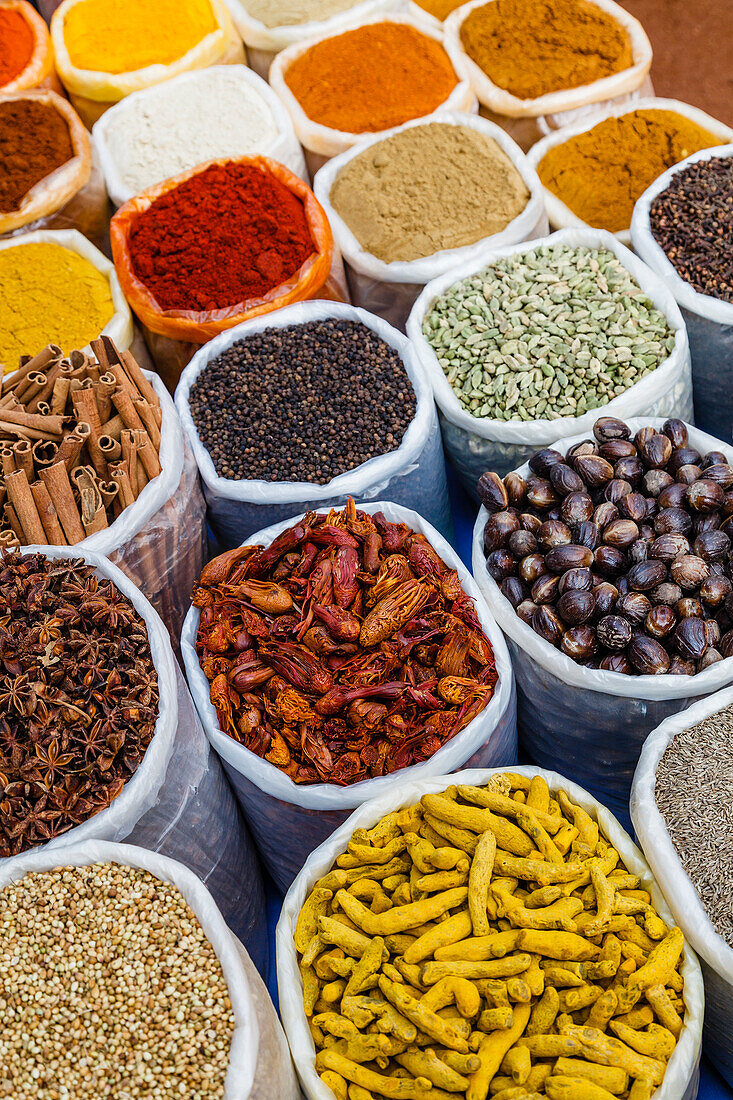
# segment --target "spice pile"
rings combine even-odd
[[[19,10],[12,8],[1,8],[0,13],[0,88],[16,80],[26,67],[31,59],[34,47],[34,37],[30,26]]]
[[[561,245],[542,245],[532,250],[498,260],[489,267],[457,283],[435,300],[423,323],[423,332],[462,407],[473,416],[508,421],[575,417],[606,404],[658,367],[674,348],[675,338],[663,314],[657,309],[611,250]]]
[[[278,329],[266,329],[237,342],[206,365],[190,390],[190,411],[203,445],[208,451],[219,476],[234,479],[255,479],[323,484],[375,457],[397,449],[416,412],[416,397],[398,352],[361,322],[324,320]]]
[[[655,109],[640,109],[615,118],[609,118],[549,149],[536,168],[542,183],[566,205],[577,217],[591,226],[616,232],[628,229],[637,199],[656,178],[674,164],[697,151],[720,143],[721,137],[674,111]]]
[[[160,195],[136,217],[129,233],[129,254],[134,274],[154,297],[160,309],[201,312],[217,310],[261,299],[279,285],[292,278],[315,250],[302,200],[271,173],[264,162],[250,163],[228,162],[209,166]],[[120,212],[112,220],[113,229]]]
[[[594,439],[574,444],[564,456],[554,449],[539,450],[530,460],[530,476],[484,474],[478,484],[479,497],[492,514],[486,522],[483,541],[487,569],[518,614],[542,638],[582,665],[628,675],[692,675],[733,654],[733,593],[731,555],[733,528],[733,470],[722,451],[702,455],[689,444],[687,429],[680,420],[667,420],[661,431],[646,426],[633,435],[624,422],[607,416],[594,423]]]
[[[717,932],[733,948],[733,863],[729,858],[733,845],[733,707],[728,708],[679,733],[671,740],[657,768],[655,787],[655,799],[679,858]]]
[[[331,870],[315,884],[300,913],[294,936],[302,976],[305,1011],[316,1050],[316,1070],[335,1096],[345,1096],[348,1082],[385,1097],[488,1097],[546,1096],[551,1100],[650,1096],[661,1083],[683,1026],[682,931],[665,926],[637,876],[630,873],[593,818],[561,789],[554,797],[543,779],[504,773],[484,787],[457,786],[388,815],[371,828],[357,830]]]
[[[137,770],[153,737],[158,711],[158,683],[144,622],[112,581],[100,577],[79,559],[50,559],[39,553],[27,556],[3,553],[0,557],[0,849],[0,858],[15,855],[66,832],[109,806]]]
[[[27,875],[0,891],[0,999],[3,1005],[3,1028],[0,1037],[0,1062],[8,1097],[72,1097],[76,1100],[97,1100],[101,1096],[155,1096],[157,1100],[211,1100],[222,1097],[235,1021],[222,968],[199,922],[177,888],[140,869],[109,863],[78,867],[63,867]]]
[[[106,115],[104,125],[104,139],[123,185],[136,194],[155,184],[212,159],[241,157],[261,152],[272,144],[278,133],[274,117],[265,99],[252,84],[241,78],[237,67],[227,66],[198,71],[186,79],[162,83],[126,101]]]
[[[59,112],[50,103],[27,96],[0,100],[0,214],[18,210],[23,199],[32,188],[56,169],[67,163],[74,155],[68,124]]]
[[[313,122],[346,133],[377,132],[432,113],[447,100],[458,81],[446,51],[439,42],[407,24],[386,21],[366,25],[316,43],[293,60],[284,73],[285,82],[305,113]]]
[[[72,349],[84,347],[101,333],[115,313],[109,279],[88,260],[72,250],[49,241],[15,244],[0,251],[0,378],[3,366],[6,371],[15,370],[20,356],[36,353],[37,349],[53,342],[67,355]]]
[[[19,371],[7,377],[0,388],[0,506],[5,502],[0,524],[0,547],[37,544],[72,545],[105,528],[136,500],[145,485],[162,471],[159,456],[162,414],[158,397],[130,352],[118,353],[111,339],[104,337],[91,343],[98,362],[78,350],[63,360],[60,348],[52,345],[20,366]]]
[[[344,510],[309,514],[266,547],[248,545],[223,555],[206,565],[192,601],[201,611],[196,647],[222,731],[283,771],[296,783],[324,782],[347,785],[402,769],[430,757],[485,709],[498,682],[492,650],[456,572],[445,565],[425,537],[400,524],[356,510],[352,500]]]
[[[461,24],[460,37],[465,52],[496,86],[521,99],[532,99],[554,92],[586,85],[621,71],[632,64],[631,44],[627,32],[612,15],[586,0],[493,0],[471,11]]]
[[[650,207],[649,220],[651,232],[677,271],[697,292],[728,302],[733,302],[733,157],[717,157],[691,164],[675,173],[665,190],[654,199]]]
[[[364,249],[384,261],[409,261],[473,243],[503,230],[526,206],[530,193],[510,159],[493,139],[466,126],[431,123],[407,129],[375,144],[351,159],[340,172],[331,188],[330,201]]]

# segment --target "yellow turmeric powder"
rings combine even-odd
[[[0,249],[0,372],[17,369],[19,357],[24,354],[33,355],[50,343],[59,345],[65,353],[85,346],[99,335],[114,313],[109,280],[86,259],[74,252],[54,243],[32,242]]]
[[[205,36],[215,31],[218,25],[209,0],[124,0],[80,0],[67,11],[64,21],[64,41],[72,64],[77,68],[116,74],[138,70],[154,64],[169,64],[177,60],[199,43]]]
[[[674,111],[650,108],[633,111],[615,118],[609,118],[549,149],[538,165],[538,173],[544,186],[554,194],[581,220],[594,227],[616,232],[628,229],[636,200],[661,173],[696,151],[719,144],[724,139]]]

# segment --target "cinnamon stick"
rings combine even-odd
[[[40,471],[39,476],[46,486],[47,490],[56,510],[67,541],[70,546],[85,539],[85,534],[73,494],[66,465],[61,461],[48,468]]]
[[[58,459],[58,455],[59,449],[57,444],[49,441],[37,441],[33,446],[32,450],[34,463],[36,469],[44,468],[54,464]]]
[[[134,407],[143,425],[147,431],[151,441],[156,451],[159,451],[161,443],[161,435],[159,427],[155,417],[154,410],[147,400],[142,397],[133,401]]]
[[[40,405],[47,401],[51,397],[56,380],[60,373],[61,359],[59,358],[52,361],[45,372],[46,380],[45,384],[39,394],[31,400],[25,402],[29,412],[37,412]]]
[[[0,550],[11,550],[18,549],[21,545],[20,539],[17,536],[12,530],[0,530]]]
[[[63,419],[61,415],[43,416],[37,414],[29,413],[24,410],[12,409],[4,407],[0,410],[0,424],[7,424],[24,428],[33,429],[43,432],[47,436],[61,437],[63,429]]]
[[[129,472],[126,462],[122,461],[110,466],[110,478],[117,484],[119,491],[119,498],[124,509],[134,503],[134,497],[130,481]]]
[[[159,459],[158,455],[151,443],[146,431],[142,429],[139,437],[141,441],[138,445],[137,449],[139,458],[150,481],[160,473],[162,468]]]
[[[5,503],[3,511],[7,521],[18,541],[18,545],[22,545],[24,541],[23,531],[14,508],[9,501]]]
[[[129,430],[124,430],[121,435],[121,447],[122,459],[127,465],[128,474],[132,493],[136,500],[140,491],[138,479],[138,459],[137,448],[134,441],[133,432]]]
[[[15,391],[16,396],[26,406],[42,391],[46,384],[47,380],[46,375],[41,372],[35,371],[29,373],[23,381],[19,385]]]
[[[108,464],[120,459],[122,451],[121,446],[121,442],[107,435],[101,435],[98,441],[100,450]]]
[[[26,357],[19,369],[6,377],[0,387],[0,393],[4,395],[18,386],[28,374],[37,371],[43,371],[56,358],[62,356],[62,349],[55,345],[50,344],[34,357]]]
[[[95,472],[91,467],[85,466],[74,470],[72,477],[80,499],[81,520],[87,535],[94,533],[107,527],[108,523],[102,495],[99,489],[98,480]]]
[[[16,469],[15,455],[11,444],[2,444],[0,447],[0,468],[5,476],[11,473]]]
[[[29,483],[33,481],[34,477],[34,464],[31,443],[27,440],[19,440],[12,445],[13,454],[14,453],[16,468],[24,470]]]
[[[36,481],[31,486],[31,490],[46,537],[45,541],[51,545],[67,545],[67,541],[59,521],[57,513],[45,484],[41,481]]]
[[[119,354],[127,374],[138,390],[140,395],[153,407],[160,407],[160,401],[151,382],[147,378],[132,354],[128,351],[124,351]]]
[[[102,424],[110,418],[112,407],[112,395],[116,389],[117,383],[114,375],[110,372],[106,372],[100,376],[96,391],[96,396],[100,419]]]
[[[23,533],[23,541],[27,544],[45,544],[45,532],[35,502],[25,470],[18,469],[6,477],[6,488],[8,498],[15,511]]]

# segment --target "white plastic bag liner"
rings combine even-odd
[[[462,262],[467,262],[488,247],[496,248],[543,236],[547,233],[547,219],[544,211],[541,183],[519,148],[501,128],[475,114],[441,111],[431,117],[430,122],[467,127],[493,139],[507,156],[522,178],[530,193],[527,205],[501,232],[466,246],[438,251],[428,256],[410,261],[382,261],[365,249],[329,201],[331,190],[338,176],[349,162],[369,147],[405,130],[427,124],[425,119],[413,120],[399,127],[363,138],[355,146],[326,163],[317,174],[313,184],[316,196],[325,210],[337,244],[346,264],[351,296],[355,305],[368,309],[403,330],[411,308],[424,285]]]
[[[441,439],[429,383],[407,339],[381,318],[348,305],[323,301],[307,301],[255,318],[221,334],[198,351],[181,376],[175,395],[177,410],[203,480],[209,522],[222,550],[239,546],[256,530],[309,510],[342,506],[351,495],[361,502],[381,497],[416,509],[448,537],[452,528]],[[261,480],[235,480],[219,477],[207,449],[202,444],[188,405],[192,386],[206,365],[234,344],[256,333],[330,318],[362,322],[399,353],[417,398],[416,413],[397,450],[381,455],[331,479],[326,485],[298,482],[272,482]]]
[[[460,31],[463,21],[474,10],[494,0],[471,0],[452,12],[444,22],[445,47],[459,75],[469,82],[480,103],[496,115],[511,118],[534,118],[567,111],[593,103],[598,103],[634,91],[643,83],[651,67],[652,55],[651,44],[640,22],[613,0],[591,0],[597,7],[610,15],[625,28],[629,36],[633,62],[631,66],[612,75],[575,88],[548,93],[532,99],[522,99],[497,86],[483,70],[465,53],[461,40]]]
[[[279,99],[266,82],[244,65],[231,66],[213,66],[207,69],[183,73],[162,85],[156,85],[134,93],[122,100],[108,111],[94,124],[93,133],[110,199],[118,208],[136,194],[123,180],[124,160],[120,161],[127,151],[123,148],[115,149],[115,126],[137,108],[145,106],[152,111],[163,96],[168,99],[175,88],[182,102],[204,94],[201,90],[201,85],[208,74],[223,71],[231,75],[245,87],[249,86],[265,103],[275,123],[277,133],[273,140],[256,149],[249,143],[238,151],[233,149],[232,156],[263,155],[282,163],[301,178],[308,182],[302,148],[295,136],[290,118]],[[198,162],[194,150],[191,162],[187,167],[192,168]],[[149,187],[165,178],[161,175],[160,179],[150,180]]]
[[[456,570],[466,593],[474,600],[479,621],[492,646],[498,678],[494,694],[485,709],[475,719],[427,760],[391,774],[346,786],[323,784],[301,785],[221,731],[210,697],[209,683],[198,661],[196,642],[200,613],[198,608],[191,607],[184,624],[181,646],[188,682],[210,742],[221,758],[249,823],[267,870],[281,889],[287,889],[308,855],[357,807],[381,793],[393,798],[412,780],[468,765],[507,765],[516,759],[516,706],[513,675],[506,644],[473,579],[447,541],[417,513],[386,501],[357,507],[371,514],[381,510],[390,522],[404,522],[415,531],[423,533],[449,568]],[[265,529],[252,537],[251,543],[268,546],[278,534],[299,521],[299,516]]]
[[[0,864],[0,890],[28,875],[70,866],[81,867],[99,863],[112,863],[146,870],[160,880],[178,888],[199,922],[220,963],[227,986],[235,1019],[223,1100],[263,1100],[276,1096],[285,1100],[298,1100],[299,1095],[285,1038],[266,989],[237,937],[228,927],[215,901],[200,878],[185,866],[173,859],[137,846],[93,840],[70,844],[61,852],[37,851],[19,856],[15,861]]]
[[[355,20],[362,20],[374,14],[393,10],[401,6],[400,0],[362,0],[324,20],[269,27],[248,12],[246,0],[224,0],[235,26],[247,48],[248,63],[257,74],[266,79],[272,61],[277,53],[290,46],[311,38],[340,33],[341,29],[346,29]]]
[[[285,73],[296,58],[321,41],[363,26],[388,22],[406,24],[444,45],[442,32],[434,28],[429,17],[423,19],[417,14],[383,13],[379,10],[367,18],[355,18],[352,8],[349,21],[339,25],[338,29],[319,34],[289,46],[275,57],[269,71],[269,82],[284,105],[292,120],[296,135],[305,149],[307,163],[312,176],[329,159],[346,151],[367,135],[339,131],[315,122],[308,117],[286,82]],[[457,73],[458,82],[446,100],[435,109],[475,113],[477,109],[476,97],[464,78]]]
[[[644,744],[635,775],[631,795],[631,813],[635,831],[654,874],[670,903],[676,921],[699,956],[705,985],[705,1010],[704,1041],[705,1051],[732,1087],[733,1085],[733,949],[715,929],[693,884],[680,861],[655,798],[656,770],[668,746],[678,734],[733,704],[733,689],[729,688],[694,704],[688,709],[667,719],[651,733]],[[720,856],[724,863],[729,854],[721,849]]]
[[[452,784],[483,786],[504,768],[485,770],[472,769],[407,783],[399,789],[371,799],[354,812],[328,840],[312,853],[285,898],[276,933],[277,968],[282,1020],[300,1081],[307,1100],[333,1100],[333,1093],[320,1079],[315,1070],[315,1049],[303,1008],[303,988],[293,938],[299,912],[317,880],[331,869],[337,857],[345,851],[354,830],[372,828],[388,813],[415,804],[426,794],[443,792]],[[696,957],[686,943],[680,970],[684,980],[685,1020],[677,1045],[669,1060],[663,1082],[653,1093],[653,1100],[694,1100],[697,1093],[704,998],[702,978]],[[654,907],[665,922],[673,926],[674,921],[664,896],[641,852],[611,813],[584,790],[558,773],[530,767],[514,767],[511,771],[529,777],[542,776],[553,793],[563,790],[598,822],[601,833],[616,849],[628,870],[642,880],[641,887],[650,893]]]
[[[645,97],[601,110],[589,110],[575,123],[554,131],[533,146],[526,157],[534,170],[538,171],[540,163],[551,149],[564,143],[577,135],[588,131],[606,119],[617,118],[642,110],[661,110],[673,112],[720,137],[721,142],[733,140],[733,130],[699,109],[677,100],[652,97]],[[545,205],[551,226],[555,229],[588,227],[556,194],[542,185]],[[631,233],[629,228],[613,234],[625,245],[631,245]],[[668,172],[660,176],[659,180],[668,179]]]
[[[18,236],[0,240],[0,249],[16,247],[32,243],[45,243],[58,245],[76,253],[85,259],[105,275],[109,282],[114,312],[110,319],[98,335],[110,336],[119,350],[128,350],[133,340],[133,321],[131,312],[123,293],[113,263],[107,258],[77,230],[73,229],[50,230],[46,229],[23,233]],[[6,364],[6,368],[14,369],[18,364]],[[91,349],[88,344],[83,350],[91,354]],[[29,354],[35,354],[35,349]]]
[[[154,735],[136,772],[109,806],[71,830],[31,850],[46,858],[55,850],[89,840],[129,841],[183,862],[208,885],[231,925],[260,967],[267,959],[267,932],[264,911],[264,896],[256,852],[217,757],[211,751],[174,658],[166,629],[155,611],[128,578],[105,558],[86,549],[42,546],[22,548],[21,554],[41,552],[50,559],[81,558],[111,580],[130,601],[146,624],[151,654],[158,677],[159,712]],[[31,852],[0,860],[0,874],[13,868]]]
[[[733,658],[724,659],[694,676],[664,675],[655,676],[627,675],[582,667],[542,638],[518,616],[486,569],[482,532],[489,514],[482,506],[474,528],[472,559],[473,575],[492,613],[506,635],[518,686],[518,718],[520,743],[531,759],[541,766],[562,766],[567,773],[605,802],[625,813],[632,779],[642,745],[648,733],[668,716],[680,712],[694,700],[707,696],[733,682]],[[703,454],[713,449],[722,450],[733,463],[733,449],[693,427],[688,427],[690,444]],[[662,430],[663,418],[625,418],[633,434],[646,425]],[[563,454],[575,443],[592,436],[592,431],[552,443]],[[531,472],[526,464],[517,471],[525,478]]]
[[[672,295],[662,281],[612,235],[602,230],[565,229],[537,242],[529,242],[500,249],[487,249],[464,264],[428,284],[416,302],[407,323],[407,333],[430,380],[439,410],[444,446],[466,489],[476,498],[476,483],[484,470],[491,469],[503,476],[529,458],[536,450],[551,446],[564,436],[580,432],[591,433],[593,423],[600,416],[632,417],[671,416],[690,421],[692,417],[692,391],[689,350],[684,321]],[[446,377],[435,353],[422,332],[423,322],[437,299],[456,283],[505,257],[529,252],[540,246],[551,246],[556,244],[607,249],[613,252],[652,302],[665,316],[675,335],[675,348],[658,368],[607,404],[575,418],[506,421],[475,417],[464,410]]]
[[[650,230],[649,213],[653,200],[669,187],[673,176],[690,164],[716,157],[733,157],[733,143],[701,151],[680,162],[657,179],[638,200],[634,210],[631,227],[632,244],[637,253],[670,289],[682,311],[687,326],[692,364],[693,394],[696,424],[729,443],[733,442],[733,304],[698,292],[679,275]]]

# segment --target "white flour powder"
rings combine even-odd
[[[203,70],[187,79],[159,85],[123,102],[109,113],[106,126],[106,142],[122,182],[135,193],[213,158],[266,154],[278,134],[278,127],[269,105],[255,87],[241,78],[239,65]]]

